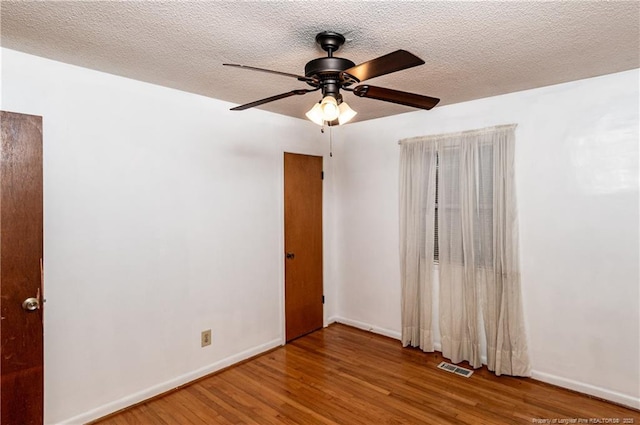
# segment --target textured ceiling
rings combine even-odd
[[[1,1],[1,46],[65,62],[241,104],[307,86],[292,78],[225,67],[221,63],[237,63],[304,75],[305,62],[326,55],[315,43],[315,33],[328,30],[346,34],[347,42],[336,55],[359,63],[399,49],[405,49],[424,59],[425,65],[370,80],[372,84],[441,98],[443,105],[626,70],[639,67],[639,34],[640,2],[569,1],[559,2],[397,2],[323,2],[137,1],[133,2],[115,1]],[[415,109],[370,99],[362,99],[346,92],[345,99],[357,112],[359,121],[406,112]],[[264,105],[263,109],[299,118],[321,97],[317,92],[303,96],[296,96]]]

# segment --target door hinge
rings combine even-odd
[[[322,304],[326,303],[325,302],[325,297],[326,296],[322,295]]]
[[[321,174],[321,179],[324,180],[324,171],[322,171]]]

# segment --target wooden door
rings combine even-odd
[[[23,308],[23,302],[29,298],[36,299],[41,292],[41,262],[43,250],[43,229],[42,118],[1,111],[0,116],[1,129],[0,184],[0,352],[1,359],[0,368],[1,385],[0,390],[1,425],[41,425],[43,421],[43,329],[42,312],[33,301]]]
[[[322,157],[285,153],[284,158],[285,246],[285,306],[286,340],[289,341],[321,328],[323,324],[323,254],[322,231]]]

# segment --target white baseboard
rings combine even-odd
[[[279,338],[228,357],[206,366],[162,383],[106,404],[58,423],[60,425],[75,425],[84,424],[146,400],[212,373],[282,345],[282,340]]]
[[[636,409],[640,409],[640,398],[634,397],[596,386],[562,377],[534,370],[532,370],[532,378],[544,382],[593,396]]]
[[[596,397],[636,409],[640,409],[640,398],[638,398],[581,382],[534,370],[532,370],[532,378],[547,383]],[[345,318],[338,316],[334,316],[328,320],[329,324],[335,322],[340,323],[396,339],[401,340],[401,333],[382,328],[366,323]],[[441,352],[441,345],[438,341],[434,341],[434,347],[436,351]],[[486,364],[486,358],[484,355],[481,359],[483,364]]]
[[[366,323],[337,316],[334,316],[328,320],[330,324],[336,322],[378,334],[399,340],[401,339],[401,333],[397,331],[394,331],[379,327],[371,325]]]

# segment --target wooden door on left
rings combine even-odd
[[[0,111],[1,138],[0,165],[0,355],[0,424],[5,425],[43,425],[43,311],[41,307],[43,240],[43,182],[42,159],[42,117]]]

